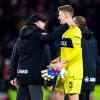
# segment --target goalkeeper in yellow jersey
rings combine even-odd
[[[59,14],[58,19],[60,20],[60,24],[68,23],[67,24],[69,25],[69,29],[63,34],[61,44],[61,53],[59,59],[58,58],[52,61],[52,63],[55,63],[54,70],[59,72],[59,73],[56,83],[55,89],[54,100],[64,100],[64,93],[69,95],[68,96],[69,100],[79,100],[79,96],[81,89],[82,80],[83,76],[83,70],[82,53],[81,41],[82,35],[80,29],[78,28],[72,19],[74,12],[73,8],[69,5],[63,5],[65,6],[60,6],[58,9]]]

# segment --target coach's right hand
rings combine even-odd
[[[13,86],[17,87],[17,78],[13,78],[15,79],[10,81],[10,82]]]

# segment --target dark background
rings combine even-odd
[[[59,6],[67,4],[71,4],[73,7],[75,11],[75,15],[74,16],[78,15],[83,16],[87,19],[87,24],[88,26],[94,33],[95,38],[97,39],[99,55],[100,57],[100,37],[99,39],[100,30],[99,32],[100,26],[100,0],[0,0],[0,91],[5,91],[10,87],[8,77],[9,79],[9,66],[12,49],[15,42],[19,34],[20,33],[18,33],[20,29],[25,23],[32,14],[38,13],[48,17],[49,20],[47,26],[47,31],[50,33],[55,30],[59,26],[59,22],[57,18],[58,15],[57,8]],[[100,83],[100,67],[99,65],[97,69],[97,82],[95,83]]]

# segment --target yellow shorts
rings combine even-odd
[[[55,88],[56,91],[64,91],[66,95],[67,94],[71,94],[75,93],[80,94],[82,82],[82,79],[81,79],[67,78],[66,80],[62,79],[59,77],[58,77]]]

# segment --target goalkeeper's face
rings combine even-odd
[[[65,11],[61,11],[60,9],[59,13],[58,18],[60,22],[60,24],[65,24],[67,21],[67,11],[65,15]]]

